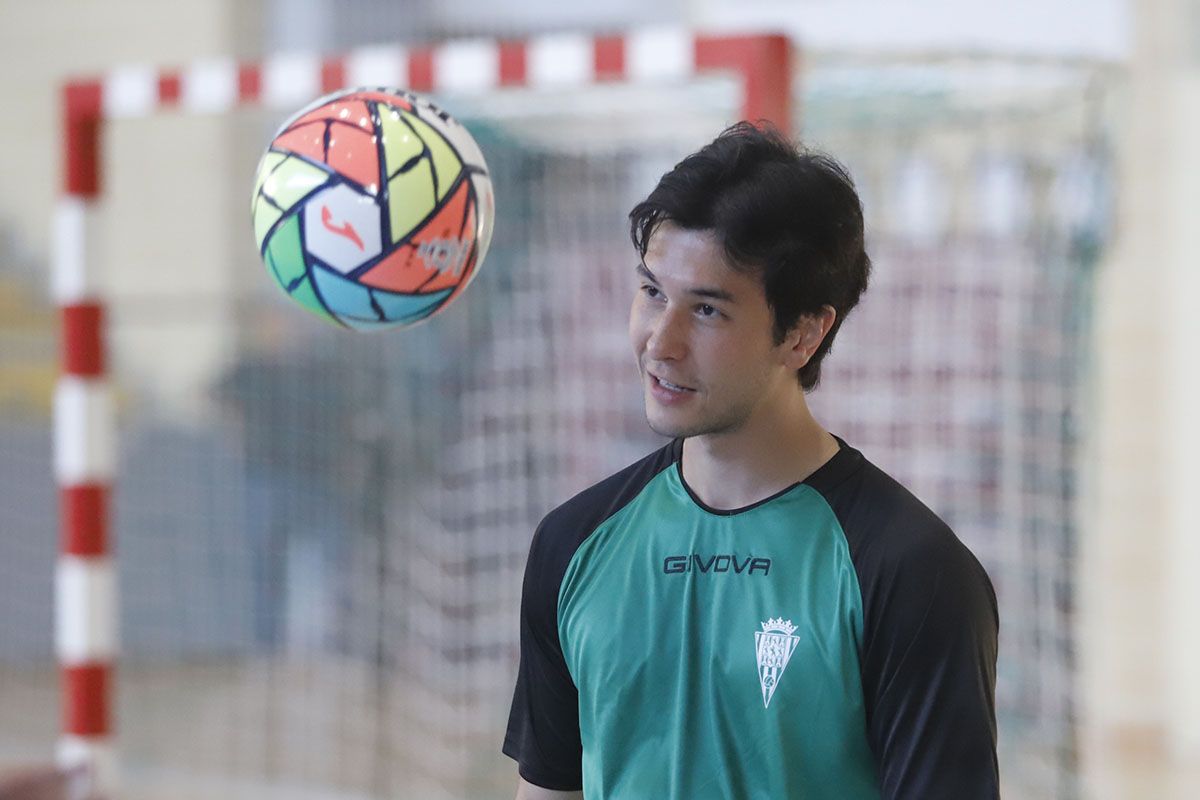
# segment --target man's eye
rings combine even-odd
[[[707,304],[702,304],[697,307],[697,309],[701,316],[706,317],[710,317],[715,316],[719,313],[715,307]]]

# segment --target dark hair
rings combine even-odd
[[[848,171],[832,157],[795,146],[771,125],[740,122],[724,130],[716,139],[665,173],[649,196],[630,211],[631,238],[643,258],[657,226],[668,220],[686,229],[714,231],[733,269],[760,273],[773,317],[773,330],[777,345],[802,316],[816,313],[827,304],[838,312],[833,326],[807,364],[798,371],[798,378],[805,391],[815,388],[820,380],[820,365],[848,312],[857,304],[867,285],[871,264],[864,247],[864,230],[861,204]]]

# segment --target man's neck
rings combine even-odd
[[[838,441],[816,422],[802,397],[787,416],[747,423],[736,431],[692,437],[684,441],[682,459],[682,471],[688,486],[709,507],[725,510],[745,507],[767,498],[805,479],[833,457],[839,449]]]

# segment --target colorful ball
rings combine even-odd
[[[288,120],[274,137],[259,165],[251,204],[255,236],[268,272],[289,297],[326,320],[360,331],[404,327],[427,319],[453,302],[476,275],[490,242],[494,215],[492,186],[482,152],[466,129],[428,100],[405,91],[385,89],[350,89],[323,97]]]

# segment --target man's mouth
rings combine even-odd
[[[657,376],[652,373],[649,373],[653,381],[654,381],[659,385],[673,392],[691,392],[695,391],[694,389],[681,385],[670,382]]]

